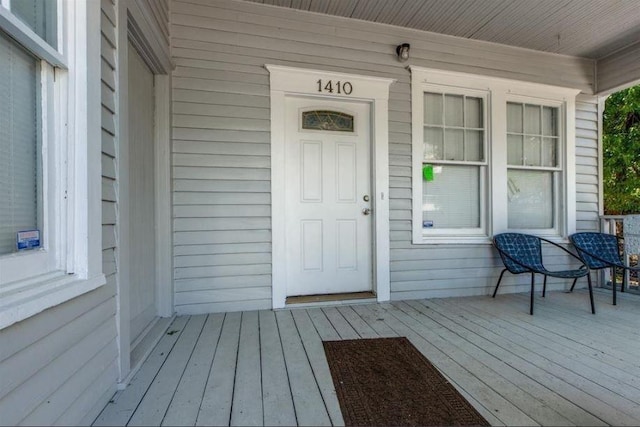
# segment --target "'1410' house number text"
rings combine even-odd
[[[347,81],[344,82],[331,80],[325,81],[320,78],[317,82],[318,88],[318,92],[333,93],[349,95],[353,92],[353,88],[351,83]]]

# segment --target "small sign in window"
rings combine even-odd
[[[40,230],[26,230],[24,231],[19,231],[17,234],[17,250],[20,251],[26,250],[35,249],[40,247]]]

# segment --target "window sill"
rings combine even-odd
[[[26,319],[47,309],[65,302],[97,288],[107,283],[103,274],[87,279],[79,279],[76,275],[68,274],[59,271],[37,276],[28,280],[18,281],[5,285],[0,291],[0,330],[20,321]]]
[[[413,244],[420,245],[432,245],[469,244],[488,245],[492,244],[491,238],[486,236],[446,236],[424,235],[419,240],[414,239]]]

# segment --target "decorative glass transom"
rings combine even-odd
[[[312,111],[307,111],[302,113],[302,129],[347,132],[354,132],[354,117],[351,115],[335,111],[321,110],[316,110]]]

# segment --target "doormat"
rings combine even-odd
[[[346,426],[413,426],[490,425],[475,409],[411,343],[406,337],[394,338],[366,339],[323,342],[325,351]]]

